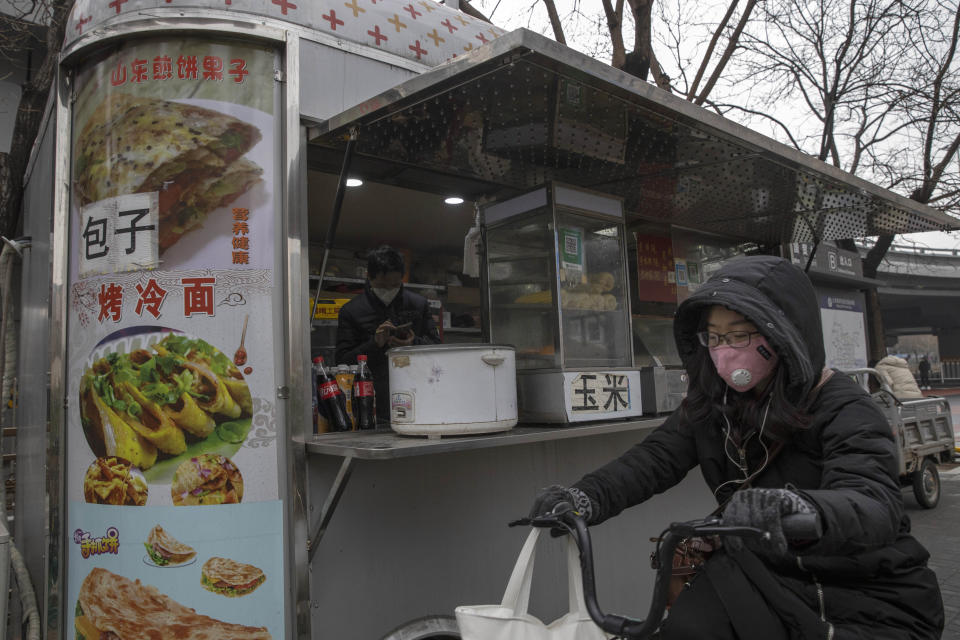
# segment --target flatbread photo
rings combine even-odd
[[[153,527],[144,544],[148,553],[146,557],[151,565],[161,567],[183,566],[192,563],[196,556],[196,551],[191,547],[177,540],[158,524]]]
[[[132,640],[142,638],[176,638],[180,640],[273,640],[266,627],[256,627],[230,623],[200,614],[167,596],[154,587],[113,573],[103,568],[93,568],[81,585],[75,612],[76,640],[97,640],[107,637],[119,640]]]
[[[240,503],[243,496],[243,480],[240,471],[230,459],[222,455],[214,454],[202,454],[181,463],[174,474],[171,490],[172,501],[175,506],[187,506],[233,504]]]
[[[129,461],[114,456],[109,457],[98,457],[88,468],[85,474],[83,486],[84,498],[87,503],[121,506],[145,506],[148,495],[148,486],[141,473],[133,467]]]
[[[265,581],[266,577],[263,571],[255,566],[238,562],[227,558],[212,557],[204,563],[202,569],[201,584],[206,590],[229,597],[239,597],[251,593]]]
[[[210,212],[233,201],[261,179],[262,168],[242,158],[262,137],[258,128],[229,115],[207,108],[152,98],[141,98],[122,93],[110,93],[94,111],[77,138],[74,171],[74,190],[79,207],[120,195],[157,192],[159,196],[159,249],[161,253],[178,241],[181,236],[200,226]]]

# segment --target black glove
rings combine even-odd
[[[778,557],[786,555],[788,551],[788,542],[783,532],[782,517],[795,514],[816,513],[815,508],[797,494],[787,489],[743,489],[734,493],[723,513],[723,524],[733,526],[750,526],[770,532],[770,539],[754,538],[742,538],[738,536],[728,536],[724,538],[724,545],[737,552],[745,546],[759,553]]]
[[[551,513],[558,504],[564,502],[569,503],[580,516],[590,525],[594,510],[593,504],[588,495],[576,488],[570,488],[559,485],[552,485],[538,491],[535,498],[529,514],[529,518],[535,518]]]

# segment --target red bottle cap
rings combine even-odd
[[[357,361],[359,362],[363,362],[367,361],[367,356],[362,354],[361,354],[357,356]]]
[[[315,356],[313,359],[313,363],[317,364],[319,363],[323,363],[324,361],[323,357],[321,356]]]

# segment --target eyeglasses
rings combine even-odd
[[[755,331],[733,331],[723,334],[718,334],[706,331],[701,331],[696,333],[698,339],[701,345],[710,348],[715,348],[724,343],[734,348],[744,348],[750,345],[751,335],[757,335],[761,332]]]

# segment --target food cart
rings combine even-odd
[[[294,3],[278,0],[80,0],[73,11],[55,94],[32,162],[25,216],[33,245],[26,259],[19,382],[16,539],[42,592],[48,637],[96,637],[105,621],[145,628],[172,614],[190,630],[216,627],[232,637],[376,638],[427,614],[449,614],[457,604],[497,601],[519,539],[503,523],[526,510],[533,491],[547,483],[571,481],[644,437],[682,397],[685,381],[669,336],[672,310],[726,259],[791,243],[948,228],[953,219],[834,169],[526,30],[508,33],[433,2]],[[521,348],[520,403],[527,421],[504,433],[439,439],[405,438],[388,431],[315,435],[311,418],[309,356],[330,351],[332,322],[308,313],[312,290],[362,284],[357,251],[388,240],[410,252],[407,285],[437,300],[446,342],[520,341],[505,312],[537,315],[543,340]],[[614,607],[634,610],[648,592],[643,541],[667,521],[709,512],[711,497],[693,479],[598,532],[599,570]],[[527,225],[552,257],[527,271],[502,266]],[[548,617],[562,585],[546,570],[532,609]],[[570,398],[588,398],[587,389],[608,394],[584,420],[572,420]],[[462,241],[480,236],[483,250],[475,272]],[[156,606],[134,618],[123,614],[148,595]],[[585,374],[617,377],[608,391],[591,385]],[[467,201],[449,210],[440,201],[448,195]],[[109,610],[102,605],[106,592],[123,596]],[[364,188],[346,192],[349,177],[363,179]],[[540,217],[536,197],[553,207]],[[522,219],[514,234],[500,233]]]

